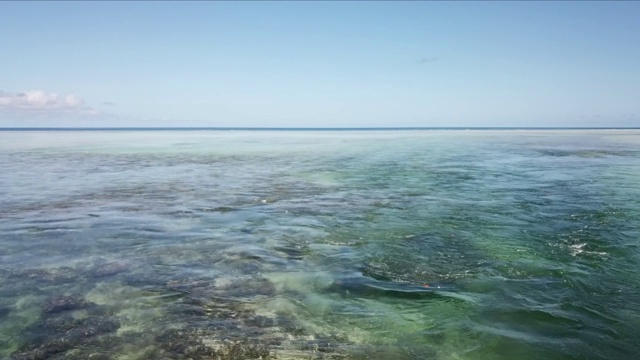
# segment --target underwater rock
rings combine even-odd
[[[156,339],[164,350],[170,353],[181,354],[185,354],[187,349],[203,345],[202,340],[185,330],[181,329],[170,329],[157,336]]]
[[[52,297],[46,300],[42,306],[43,313],[48,314],[52,314],[61,312],[65,311],[82,309],[90,307],[97,305],[87,301],[83,298],[78,296],[72,296],[64,295],[60,296]]]
[[[300,349],[313,352],[328,353],[336,353],[338,350],[338,341],[334,339],[326,338],[317,338],[313,340],[306,340],[300,345]]]
[[[253,344],[246,342],[234,342],[236,343],[226,344],[222,349],[218,350],[218,355],[221,359],[228,360],[257,359],[267,359],[270,355],[270,350],[263,345],[259,344]]]
[[[171,354],[177,355],[181,355],[187,358],[195,359],[208,358],[212,358],[217,359],[217,352],[214,348],[206,346],[202,340],[202,330],[182,329],[169,329],[157,337],[157,341],[161,344],[162,349]]]
[[[169,329],[156,338],[163,349],[170,354],[177,355],[189,359],[209,359],[232,360],[259,359],[266,359],[270,358],[270,351],[266,345],[247,341],[221,341],[214,344],[206,343],[202,339],[217,338],[216,333],[206,329]]]
[[[292,335],[298,336],[305,335],[306,331],[303,325],[297,320],[285,314],[279,313],[276,317],[275,321],[279,328],[280,328],[285,332]]]
[[[211,289],[213,279],[194,278],[186,277],[166,281],[166,287],[171,290],[188,293],[192,293],[196,292],[201,289]]]
[[[110,356],[106,354],[100,353],[88,353],[82,352],[78,354],[74,354],[74,356],[67,356],[66,355],[65,360],[110,360],[115,359]]]
[[[33,325],[36,329],[39,328],[48,332],[49,333],[61,333],[74,328],[82,325],[81,320],[77,319],[67,313],[61,316],[57,316],[49,317]]]
[[[244,319],[244,324],[248,326],[251,326],[261,328],[273,327],[277,325],[275,319],[264,316],[259,315],[255,315]]]
[[[95,278],[110,276],[126,271],[130,268],[130,264],[126,262],[120,261],[114,261],[116,262],[111,262],[99,265],[93,271],[93,277],[97,277]]]
[[[169,304],[167,307],[167,312],[180,318],[184,319],[193,317],[194,318],[201,318],[208,315],[206,310],[200,306],[184,302],[176,302],[178,303]]]
[[[68,267],[59,267],[57,268],[46,268],[30,269],[14,272],[11,277],[15,279],[28,280],[34,281],[38,283],[55,284],[61,284],[78,281],[79,275],[78,271]]]
[[[15,352],[11,355],[11,359],[16,360],[46,360],[55,355],[66,351],[73,346],[67,342],[62,340],[56,340],[40,346],[33,349],[22,351]]]
[[[216,320],[207,321],[206,326],[208,330],[215,330],[220,331],[226,333],[230,333],[235,332],[240,328],[240,324],[236,320],[230,319],[214,319]]]
[[[8,306],[0,306],[0,319],[1,319],[5,317],[11,312],[12,308]]]
[[[2,286],[0,286],[0,298],[6,298],[4,299],[14,298],[18,298],[22,294],[42,295],[46,293],[42,290],[43,286],[42,285],[32,281],[14,281],[16,280],[9,281],[4,279],[0,279]]]
[[[89,318],[82,322],[82,326],[76,327],[67,331],[65,334],[65,338],[77,342],[81,342],[83,339],[97,335],[116,331],[120,327],[120,323],[116,320],[110,317],[92,317],[94,318]]]
[[[264,278],[252,278],[241,281],[234,282],[222,288],[224,291],[226,296],[231,297],[250,297],[258,295],[269,296],[275,295],[276,290],[274,285],[268,280]]]
[[[155,286],[163,286],[167,284],[167,280],[166,276],[152,272],[132,272],[124,275],[122,279],[122,282],[130,286],[136,287]]]
[[[19,360],[46,360],[73,349],[78,346],[85,344],[91,341],[95,336],[116,331],[120,327],[120,323],[115,319],[107,317],[92,317],[81,320],[74,320],[70,318],[61,319],[59,324],[48,329],[44,329],[45,332],[35,337],[35,341],[33,341],[12,354],[10,359]],[[37,326],[29,327],[33,331],[44,331]],[[28,336],[33,334],[25,334]]]

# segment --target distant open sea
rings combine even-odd
[[[200,131],[204,130],[215,131],[225,131],[229,130],[242,131],[338,131],[402,131],[425,130],[436,130],[440,131],[445,130],[515,130],[639,130],[640,127],[533,127],[383,127],[375,127],[365,128],[359,127],[347,128],[343,127],[337,128],[290,128],[282,127],[278,128],[270,127],[6,127],[4,128],[0,127],[0,131]]]
[[[0,128],[0,359],[56,359],[419,359],[442,360],[638,360],[640,354],[640,129],[526,129],[498,128],[299,129],[195,128],[30,129]]]

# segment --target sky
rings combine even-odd
[[[415,2],[335,2],[331,1],[235,2],[95,2],[16,2],[0,1],[0,127],[202,127],[538,127],[640,127],[640,2]]]

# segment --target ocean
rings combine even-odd
[[[439,360],[640,359],[640,129],[497,129],[445,130],[429,129],[377,130],[141,130],[0,130],[0,359],[426,359]]]

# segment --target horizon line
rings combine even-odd
[[[511,127],[497,126],[493,127],[471,126],[465,126],[445,127],[440,127],[0,127],[0,131],[118,131],[135,130],[139,131],[146,130],[164,131],[173,130],[183,131],[196,130],[225,131],[384,131],[419,130],[640,130],[640,127],[537,127]]]

